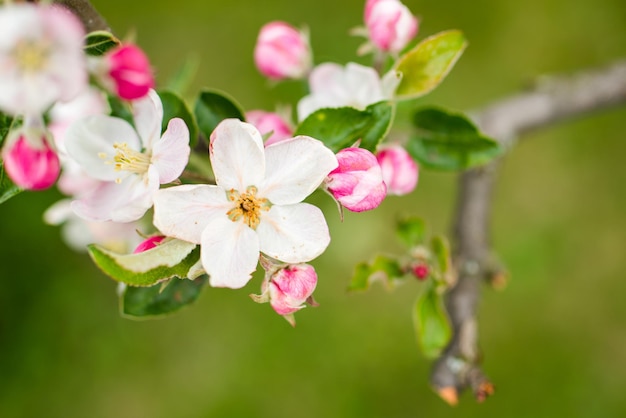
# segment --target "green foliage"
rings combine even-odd
[[[455,30],[450,30],[433,35],[425,39],[399,59],[395,66],[395,70],[401,72],[403,76],[396,90],[396,98],[403,100],[416,98],[427,94],[440,84],[460,57],[467,45],[467,42],[462,32]]]
[[[166,90],[173,92],[180,96],[184,96],[190,86],[198,71],[199,65],[199,58],[195,55],[190,55],[178,68],[174,75],[169,78],[166,84]]]
[[[439,268],[440,272],[444,275],[450,273],[452,268],[452,264],[450,246],[448,239],[444,236],[436,236],[432,238],[431,247]]]
[[[85,39],[85,46],[84,48],[87,55],[94,56],[100,56],[105,54],[106,52],[115,47],[121,45],[121,41],[112,34],[106,31],[95,31],[88,34]]]
[[[12,124],[14,119],[10,116],[0,112],[0,148],[1,150],[3,144],[11,129]]]
[[[173,313],[195,301],[207,282],[207,277],[203,276],[194,280],[174,278],[167,282],[161,283],[148,287],[140,287],[126,286],[124,290],[120,295],[120,312],[122,316],[135,319],[147,319],[161,317]]]
[[[413,319],[419,345],[426,357],[432,359],[437,358],[452,336],[452,331],[448,317],[443,304],[443,298],[437,291],[436,286],[430,286],[425,292],[421,294],[416,303]]]
[[[399,238],[410,248],[421,244],[425,241],[426,227],[424,220],[418,217],[408,217],[400,220],[397,224],[396,230]]]
[[[151,286],[155,284],[174,277],[184,278],[188,277],[190,270],[198,262],[200,255],[199,248],[194,244],[175,239],[170,239],[151,249],[137,254],[117,254],[93,244],[88,247],[89,254],[98,267],[106,274],[115,280],[133,286]]]
[[[385,137],[391,126],[394,117],[395,109],[391,102],[382,101],[371,105],[362,111],[349,107],[319,109],[310,115],[297,127],[295,135],[307,135],[320,140],[329,148],[335,152],[353,145],[357,140],[361,140],[360,147],[374,152],[379,142]]]
[[[387,284],[388,288],[392,288],[396,282],[402,280],[405,273],[397,258],[383,255],[379,255],[370,263],[363,262],[356,265],[355,273],[349,286],[348,290],[352,291],[357,290],[367,290],[374,280],[382,280]]]
[[[4,168],[4,163],[0,161],[0,203],[3,203],[23,191],[17,186],[16,186],[6,174]]]
[[[134,127],[134,119],[128,103],[113,95],[107,95],[108,104],[111,110],[110,115],[116,117],[120,118],[126,121]]]
[[[408,152],[425,167],[442,170],[461,170],[485,164],[501,154],[503,150],[497,142],[479,132],[476,126],[463,115],[436,108],[424,108],[415,113],[413,121],[417,131],[410,139],[407,145]]]
[[[194,116],[190,111],[186,104],[179,96],[172,92],[168,91],[159,91],[158,94],[161,99],[163,106],[162,133],[167,129],[167,125],[172,118],[181,118],[185,123],[189,129],[190,139],[190,146],[192,147],[198,142],[198,127]]]
[[[224,93],[213,90],[205,90],[200,93],[195,105],[194,111],[199,129],[205,138],[209,139],[211,134],[217,125],[223,120],[229,118],[236,118],[245,121],[244,113],[239,104],[230,97]]]

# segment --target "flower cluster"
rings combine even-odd
[[[238,113],[236,104],[230,103],[229,111],[210,115],[208,123],[195,123],[203,115],[171,109],[186,109],[186,102],[174,95],[176,106],[165,106],[163,94],[155,91],[155,81],[147,55],[137,45],[124,43],[105,33],[87,34],[78,18],[62,6],[22,3],[0,7],[0,63],[0,116],[11,123],[2,144],[2,168],[18,188],[37,191],[55,186],[67,197],[45,211],[46,222],[63,226],[63,236],[71,247],[83,250],[89,243],[117,255],[109,257],[124,274],[156,275],[141,285],[153,285],[175,277],[192,280],[205,274],[212,287],[242,288],[251,280],[259,262],[265,272],[261,295],[252,296],[258,302],[269,302],[272,308],[294,325],[293,313],[315,303],[312,297],[318,277],[310,262],[326,250],[332,238],[322,210],[304,200],[318,188],[330,194],[340,206],[357,213],[377,208],[388,194],[404,195],[416,188],[418,168],[402,145],[378,145],[387,133],[382,131],[364,147],[360,137],[338,147],[325,137],[300,132],[321,110],[346,108],[361,112],[378,103],[392,103],[400,79],[397,72],[356,64],[314,63],[307,32],[280,21],[270,22],[260,30],[253,56],[259,72],[274,82],[287,79],[308,79],[309,92],[296,105],[297,115],[292,118],[291,111],[271,112],[256,110]],[[415,35],[418,20],[397,0],[367,1],[365,15],[368,42],[381,54],[396,55]],[[127,275],[113,278],[133,286]],[[150,255],[166,247],[177,253],[160,252],[158,257]],[[90,36],[103,37],[93,46]],[[192,156],[197,151],[210,157]]]

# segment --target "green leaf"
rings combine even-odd
[[[397,232],[400,239],[409,247],[413,247],[423,243],[425,241],[426,227],[424,220],[418,217],[407,217],[407,218],[400,220],[397,225]]]
[[[480,133],[476,126],[463,115],[458,113],[453,113],[437,108],[425,108],[415,113],[414,118],[414,124],[417,129],[415,135],[411,137],[407,145],[408,152],[425,167],[442,170],[461,170],[485,164],[503,153],[502,147],[494,140]]]
[[[111,110],[110,115],[116,117],[120,118],[126,121],[134,127],[134,119],[128,102],[123,101],[119,98],[113,95],[108,95],[107,98],[109,106]]]
[[[372,263],[361,262],[356,266],[355,273],[348,288],[349,291],[360,290],[367,290],[372,282],[376,280],[380,280],[385,282],[389,288],[393,287],[397,281],[401,280],[404,275],[404,271],[396,258],[382,255],[378,255]]]
[[[444,236],[435,236],[432,239],[431,247],[436,259],[440,270],[442,274],[447,275],[451,270],[452,266],[450,246],[448,239]]]
[[[204,90],[197,99],[194,111],[199,129],[205,138],[209,139],[211,134],[217,125],[223,120],[229,118],[237,118],[245,122],[244,113],[240,106],[231,98],[224,93],[212,90]]]
[[[195,118],[184,101],[174,93],[169,91],[159,91],[158,94],[163,104],[163,110],[164,114],[162,122],[162,132],[165,131],[170,120],[177,117],[182,119],[188,127],[190,135],[190,146],[193,147],[197,143],[198,137],[198,127]]]
[[[22,190],[11,181],[11,180],[6,174],[4,168],[4,163],[0,161],[0,204],[5,202],[16,195],[23,191]]]
[[[121,45],[121,41],[112,34],[106,31],[95,31],[88,34],[85,39],[85,44],[84,48],[87,55],[94,56],[100,56],[105,54],[106,52],[115,47]]]
[[[306,135],[321,140],[329,148],[335,152],[353,145],[357,140],[361,140],[360,147],[374,152],[379,142],[385,137],[389,130],[395,113],[395,107],[387,100],[370,105],[363,111],[348,107],[319,109],[310,115],[298,126],[294,135]]]
[[[190,270],[199,259],[199,248],[194,244],[175,239],[169,239],[152,249],[136,254],[118,254],[93,244],[88,246],[89,254],[98,267],[106,274],[115,280],[133,286],[150,286],[173,277],[186,278]]]
[[[194,54],[187,57],[174,74],[168,81],[166,85],[166,90],[171,91],[180,96],[185,96],[185,94],[188,90],[193,80],[197,73],[199,65],[199,61],[198,56]]]
[[[452,331],[448,317],[444,307],[442,296],[438,294],[435,287],[432,286],[421,294],[417,301],[414,312],[414,324],[419,345],[426,357],[432,360],[438,356],[448,343],[452,335]]]
[[[150,319],[167,315],[173,313],[195,301],[207,282],[207,276],[203,276],[194,280],[173,278],[169,282],[158,284],[148,287],[137,287],[127,286],[120,296],[120,312],[122,316],[134,319]]]
[[[401,57],[395,65],[395,70],[402,73],[402,78],[396,90],[395,95],[397,99],[413,99],[427,94],[440,84],[460,57],[467,45],[467,42],[462,32],[455,30],[450,30],[433,35],[423,40],[411,50]]]
[[[3,144],[11,129],[12,124],[14,119],[10,116],[2,113],[0,111],[0,148],[1,150]]]

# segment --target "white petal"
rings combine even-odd
[[[154,197],[154,224],[163,234],[194,243],[200,245],[202,232],[210,221],[214,218],[222,217],[228,219],[226,213],[233,204],[227,200],[224,190],[219,187],[210,185],[183,185],[159,190]]]
[[[373,68],[354,63],[349,63],[346,65],[345,80],[345,88],[351,92],[351,97],[353,102],[352,106],[362,109],[369,105],[385,99],[383,94],[381,81],[378,74]]]
[[[297,263],[310,261],[320,255],[327,247],[330,241],[330,237],[327,224],[321,210],[315,206],[305,203],[284,206],[274,205],[268,213],[264,214],[257,229],[261,246],[261,251],[269,256],[288,263]]]
[[[253,125],[234,119],[226,119],[219,124],[211,135],[209,151],[212,166],[217,184],[226,190],[234,189],[243,192],[249,186],[261,184],[265,174],[265,167],[264,148],[261,135]]]
[[[116,152],[113,146],[115,142],[125,143],[131,148],[137,151],[141,150],[141,145],[136,133],[130,124],[122,119],[103,115],[93,115],[80,120],[70,126],[66,133],[65,144],[67,152],[85,171],[88,175],[97,179],[107,181],[112,181],[120,177],[120,171],[115,171],[112,162]]]
[[[142,176],[133,175],[126,178],[121,183],[111,182],[104,182],[90,193],[72,202],[72,209],[81,218],[92,221],[104,221],[127,222],[139,219],[151,207],[153,194],[158,186],[158,179],[156,171],[152,169],[151,178],[146,183]]]
[[[281,205],[299,203],[315,190],[331,171],[338,166],[337,159],[332,151],[325,146],[321,141],[305,136],[300,136],[291,140],[283,141],[267,147],[265,151],[266,161],[266,177],[263,185],[259,187],[259,196],[267,198],[274,204]]]
[[[256,269],[259,256],[259,239],[256,232],[240,221],[234,222],[226,217],[221,217],[210,220],[202,234],[201,251],[201,259],[204,268],[209,275],[211,286],[216,287],[240,288],[246,285],[252,274]]]
[[[188,162],[190,153],[189,138],[189,131],[184,121],[179,118],[170,119],[167,129],[161,138],[154,142],[152,150],[152,163],[156,166],[159,173],[159,180],[161,184],[172,182],[180,176]]]
[[[161,128],[163,116],[163,109],[161,100],[156,91],[150,90],[148,95],[141,99],[132,102],[133,120],[138,133],[144,147],[148,149],[152,149],[153,144],[161,135]]]

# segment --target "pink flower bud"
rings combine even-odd
[[[417,264],[412,268],[412,272],[415,277],[419,280],[423,280],[427,278],[429,274],[429,269],[428,265],[424,264]]]
[[[316,287],[317,281],[317,275],[314,268],[310,265],[306,264],[290,265],[277,271],[271,278],[269,284],[269,297],[272,308],[280,315],[289,315],[303,308],[305,303],[311,296]]]
[[[394,195],[404,195],[413,191],[417,185],[418,179],[418,167],[412,158],[404,148],[398,145],[394,145],[389,147],[384,148],[377,153],[377,159],[382,171],[383,179],[387,187],[387,193]]]
[[[367,150],[359,148],[346,148],[336,154],[339,166],[329,174],[326,180],[326,188],[341,205],[354,212],[360,212],[374,209],[379,206],[386,195],[386,187],[383,181],[382,172],[375,156]]]
[[[3,151],[4,167],[8,175],[16,185],[24,189],[31,190],[41,190],[49,188],[55,183],[60,171],[60,164],[59,159],[56,153],[51,147],[44,133],[42,133],[42,136],[35,141],[30,141],[25,134],[21,134],[14,140],[9,139]]]
[[[418,20],[412,14],[408,8],[398,0],[371,0],[366,3],[365,12],[365,22],[368,32],[370,41],[380,50],[385,52],[396,53],[400,52],[417,34],[418,26]]]
[[[165,238],[165,236],[159,235],[155,236],[153,236],[146,239],[141,242],[135,249],[133,253],[140,253],[151,249],[154,248],[160,244]]]
[[[276,113],[261,111],[263,110],[253,110],[246,113],[246,117],[247,121],[256,127],[263,136],[267,134],[272,133],[265,141],[265,147],[270,145],[292,137],[292,129],[282,117]]]
[[[108,85],[119,97],[125,100],[133,100],[141,98],[147,95],[150,89],[154,87],[154,79],[148,58],[140,48],[134,45],[130,44],[120,46],[112,50],[105,55],[105,59],[108,67]]]
[[[287,23],[276,21],[266,24],[261,28],[254,51],[254,57],[255,63],[258,69],[263,75],[272,79],[279,80],[287,78],[298,79],[302,78],[307,74],[311,67],[311,53],[309,43],[307,37],[301,32]]]

